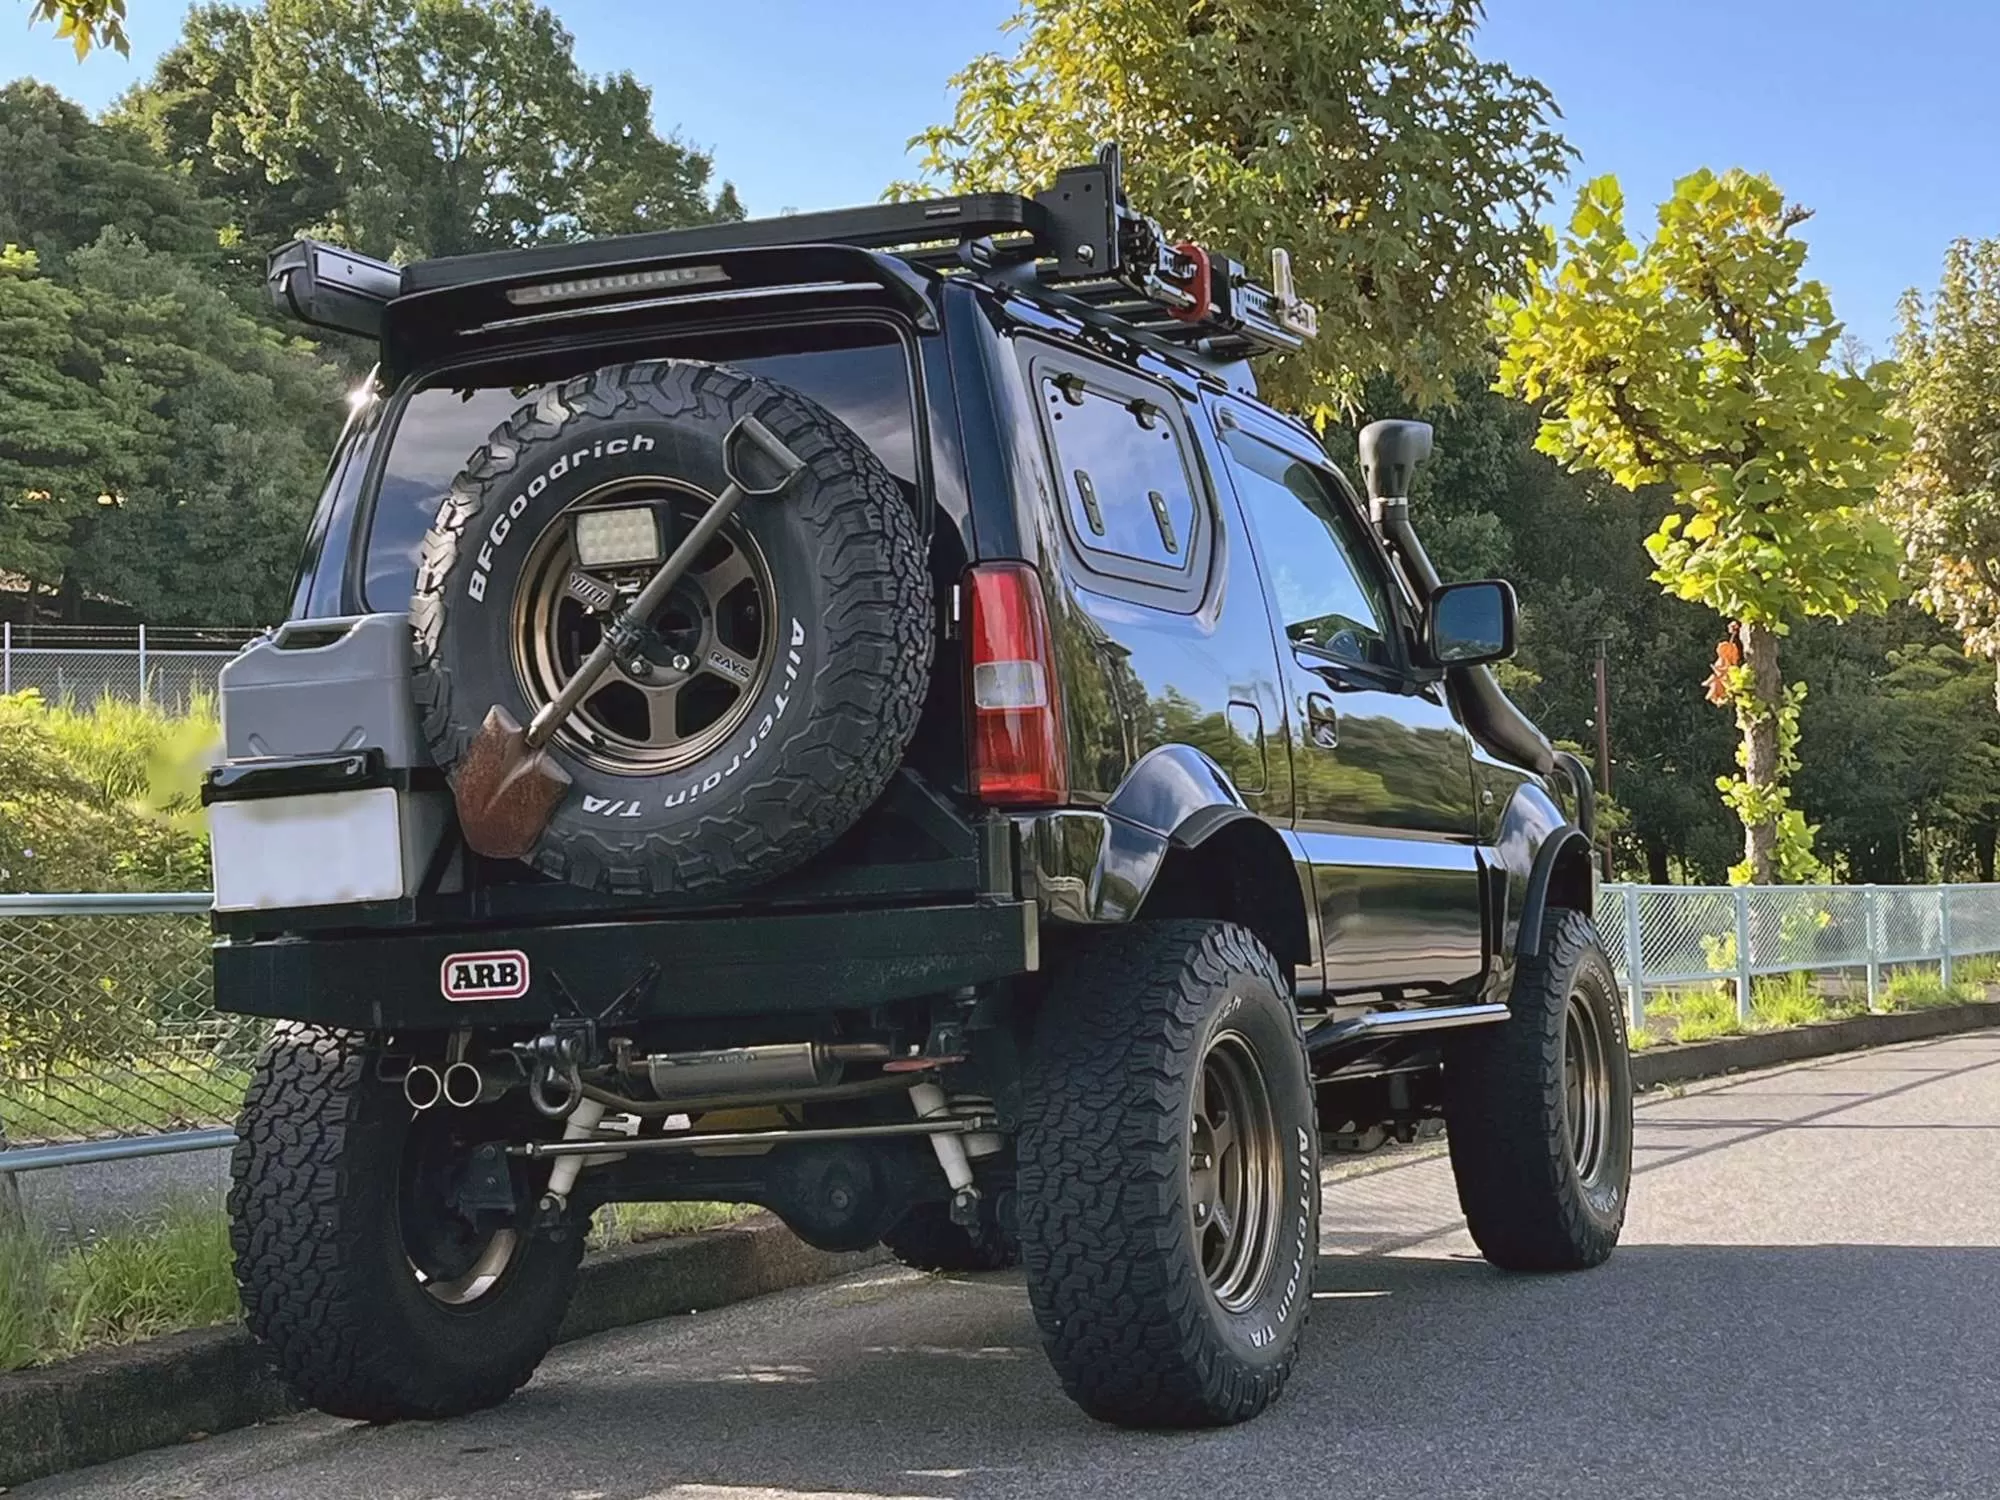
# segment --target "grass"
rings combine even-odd
[[[590,1243],[596,1249],[692,1233],[735,1223],[756,1211],[751,1206],[700,1202],[630,1203],[608,1205],[597,1211]]]
[[[248,1069],[191,1062],[146,1063],[134,1068],[108,1068],[100,1075],[12,1078],[0,1076],[0,1116],[13,1143],[89,1138],[102,1134],[130,1134],[226,1123],[233,1119],[248,1083]]]
[[[234,1320],[239,1311],[224,1217],[208,1201],[171,1202],[149,1221],[102,1236],[74,1248],[56,1249],[34,1231],[18,1230],[0,1236],[0,1371],[62,1357],[96,1346],[126,1343],[175,1331]]]
[[[1830,998],[1821,992],[1811,971],[1795,971],[1753,979],[1751,1017],[1747,1027],[1738,1016],[1733,982],[1727,981],[1650,996],[1645,1011],[1645,1026],[1631,1036],[1634,1051],[1662,1043],[1691,1042],[1755,1031],[1786,1029],[1866,1012],[1864,1001]],[[1930,965],[1890,971],[1877,995],[1877,1012],[1894,1012],[1957,1004],[1986,999],[1989,984],[2000,983],[2000,953],[1954,960],[1954,983],[1946,985]]]
[[[1745,1028],[1738,1015],[1735,999],[1725,986],[1675,990],[1648,1000],[1645,1012],[1647,1030],[1661,1041],[1689,1042],[1742,1033]]]
[[[1887,1011],[1905,1011],[1960,1004],[1986,998],[1986,984],[1962,978],[1962,966],[1955,964],[1954,982],[1947,985],[1936,970],[1929,967],[1896,971],[1890,975],[1878,993],[1878,1008]]]
[[[0,1372],[72,1356],[88,1348],[128,1343],[177,1331],[233,1321],[240,1313],[224,1216],[209,1199],[173,1200],[152,1218],[73,1247],[60,1247],[35,1230],[0,1231]],[[741,1206],[709,1203],[622,1204],[599,1211],[590,1245],[601,1248],[685,1234],[737,1222],[755,1210]]]

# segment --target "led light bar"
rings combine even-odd
[[[713,284],[729,280],[727,273],[718,265],[696,265],[663,268],[543,283],[506,289],[506,298],[516,306],[536,306],[614,294]]]
[[[656,514],[649,505],[580,511],[574,518],[573,532],[578,561],[585,570],[653,562],[664,557]]]

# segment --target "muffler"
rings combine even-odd
[[[836,1082],[845,1063],[887,1060],[893,1053],[889,1047],[871,1043],[829,1044],[807,1042],[752,1046],[696,1052],[653,1054],[634,1060],[634,1070],[642,1069],[656,1096],[662,1101],[775,1094],[825,1087]]]

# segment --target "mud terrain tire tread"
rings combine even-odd
[[[1306,1057],[1287,976],[1276,958],[1247,928],[1214,920],[1145,921],[1095,932],[1063,961],[1045,999],[1024,1084],[1022,1125],[1018,1141],[1021,1241],[1031,1301],[1048,1354],[1071,1398],[1094,1417],[1123,1425],[1157,1428],[1211,1427],[1248,1420],[1277,1399],[1293,1366],[1310,1301],[1310,1270],[1317,1255],[1318,1143]],[[1205,1016],[1231,987],[1262,989],[1282,1004],[1304,1118],[1292,1120],[1276,1098],[1281,1079],[1270,1076],[1279,1133],[1304,1126],[1313,1176],[1304,1259],[1308,1285],[1295,1289],[1295,1313],[1266,1357],[1247,1360],[1219,1334],[1220,1313],[1201,1276],[1185,1194],[1187,1140],[1184,1108]]]
[[[1513,1015],[1503,1023],[1469,1029],[1453,1041],[1446,1055],[1445,1090],[1448,1144],[1460,1204],[1473,1239],[1487,1261],[1503,1269],[1528,1273],[1594,1268],[1610,1256],[1619,1238],[1629,1198],[1629,1167],[1633,1128],[1631,1074],[1617,987],[1593,920],[1583,912],[1551,909],[1546,920],[1539,954],[1522,960],[1510,1001]],[[1565,1113],[1564,1034],[1566,1009],[1574,977],[1585,964],[1601,968],[1597,981],[1609,994],[1607,1045],[1615,1095],[1611,1127],[1626,1166],[1613,1203],[1594,1203],[1586,1196],[1570,1153]]]
[[[404,1264],[395,1211],[402,1117],[409,1115],[399,1090],[375,1079],[376,1049],[365,1035],[285,1023],[280,1026],[252,1074],[233,1152],[228,1202],[236,1278],[248,1328],[273,1356],[284,1380],[305,1403],[336,1416],[373,1421],[447,1417],[495,1405],[527,1382],[552,1343],[577,1279],[585,1231],[578,1225],[560,1242],[538,1236],[525,1242],[506,1285],[462,1311],[431,1304]]]

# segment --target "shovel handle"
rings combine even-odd
[[[782,492],[805,463],[760,422],[746,415],[733,426],[724,441],[725,465],[730,481],[632,601],[604,630],[603,636],[556,697],[535,715],[523,737],[528,750],[539,748],[576,709],[621,652],[628,651],[678,581],[725,524],[746,495],[772,496]],[[737,479],[739,443],[751,442],[780,468],[782,476],[774,485],[752,488]]]

